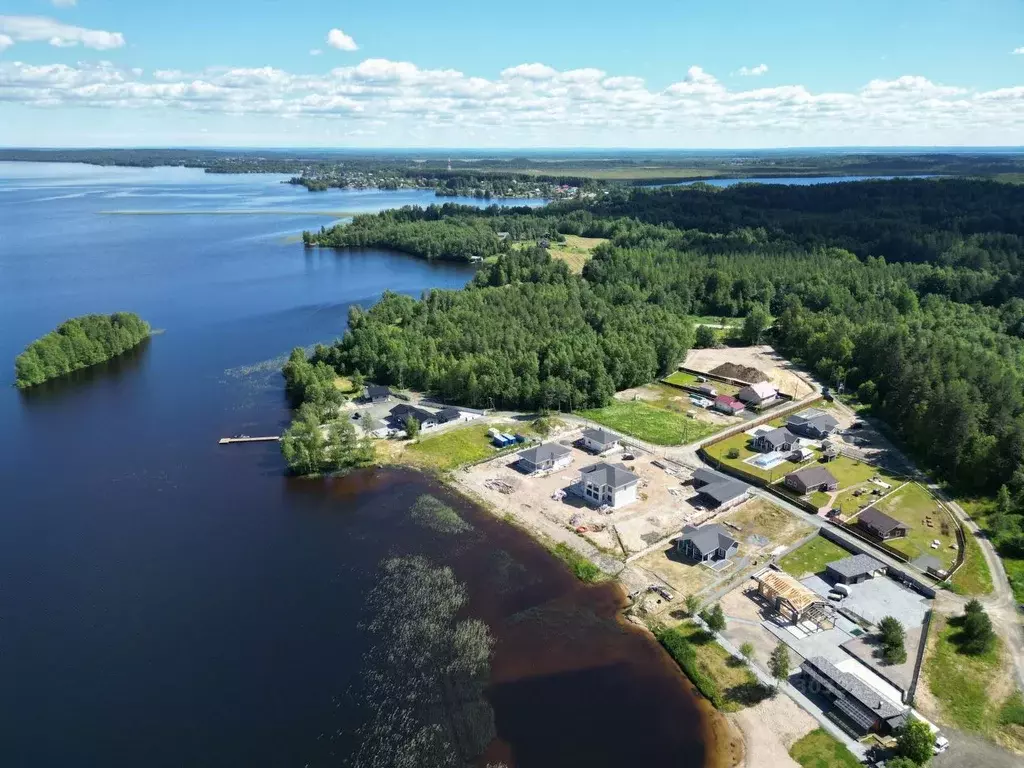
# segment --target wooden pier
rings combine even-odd
[[[280,436],[266,436],[254,437],[244,436],[242,437],[227,437],[219,439],[219,444],[249,443],[262,442],[280,441]]]

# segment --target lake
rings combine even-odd
[[[414,473],[376,469],[333,480],[287,479],[276,445],[218,446],[217,438],[235,433],[278,434],[289,419],[278,370],[290,347],[330,341],[343,331],[348,306],[373,302],[386,288],[415,295],[428,288],[462,286],[474,272],[469,266],[429,262],[378,249],[346,253],[302,249],[295,235],[335,220],[312,211],[363,211],[439,201],[426,191],[332,191],[316,195],[271,176],[222,176],[182,169],[127,169],[0,162],[0,359],[6,360],[0,393],[4,498],[0,524],[0,764],[14,766],[325,766],[342,764],[358,739],[367,647],[365,596],[384,557],[419,554],[451,567],[470,592],[466,614],[486,620],[496,640],[487,697],[496,735],[482,759],[523,766],[703,765],[717,749],[709,711],[650,637],[615,620],[623,597],[615,586],[584,587],[532,540]],[[127,356],[24,393],[13,389],[13,358],[26,344],[74,314],[134,310],[161,331]],[[409,519],[408,508],[424,492],[444,498],[475,527],[455,540],[425,531]],[[274,211],[268,213],[201,215],[208,210]],[[125,210],[162,211],[165,215],[128,215]]]
[[[933,175],[893,176],[832,176],[810,177],[787,176],[775,177],[721,178],[713,178],[697,181],[682,181],[663,184],[641,185],[655,187],[688,185],[696,183],[702,183],[717,187],[729,187],[737,184],[746,183],[791,185],[798,186],[807,186],[823,184],[902,179],[914,179],[937,178]]]

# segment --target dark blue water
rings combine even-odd
[[[289,766],[341,764],[361,715],[345,693],[358,684],[365,639],[357,626],[363,594],[381,557],[426,547],[424,536],[403,524],[404,510],[428,485],[416,476],[375,470],[332,482],[286,479],[276,445],[217,446],[223,434],[277,434],[288,418],[278,368],[290,347],[330,340],[342,332],[349,305],[372,302],[385,288],[417,295],[426,288],[462,286],[472,269],[373,250],[350,253],[304,250],[294,236],[334,220],[301,210],[368,210],[435,199],[427,192],[332,192],[314,195],[268,176],[217,176],[179,169],[142,170],[0,163],[0,751],[1,766]],[[486,618],[498,638],[491,697],[499,735],[488,754],[523,766],[619,765],[633,757],[652,766],[682,752],[694,767],[705,758],[702,712],[656,645],[615,623],[616,591],[583,590],[535,544],[504,524],[477,521],[481,537],[457,554],[433,547],[472,587],[472,612]],[[163,332],[119,360],[22,394],[12,387],[14,357],[25,345],[72,315],[134,310]],[[530,577],[499,594],[489,585],[487,559],[500,548]],[[283,210],[265,215],[117,215],[123,210]],[[643,745],[617,738],[621,728],[644,729]],[[577,706],[584,699],[591,709],[585,720]],[[572,728],[555,727],[570,712]]]
[[[773,184],[803,186],[809,186],[823,184],[856,182],[879,180],[937,178],[933,175],[889,176],[837,176],[803,177],[787,176],[771,177],[729,178],[712,178],[699,181],[685,181],[660,184],[642,185],[655,187],[691,185],[697,183],[706,184],[717,187],[728,187],[742,183]]]

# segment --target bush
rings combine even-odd
[[[668,629],[658,632],[656,636],[659,641],[680,667],[689,679],[714,706],[722,708],[724,701],[722,694],[716,681],[697,665],[696,653],[690,642],[676,629]]]
[[[553,553],[563,560],[578,579],[587,583],[592,583],[601,579],[602,575],[600,570],[596,565],[564,543],[559,542],[552,549]]]
[[[728,450],[726,457],[733,460],[740,458],[740,452],[738,448],[734,447]]]
[[[891,616],[885,616],[879,624],[880,637],[882,645],[882,658],[889,665],[905,663],[907,656],[905,648],[905,631],[903,626],[898,620]]]
[[[912,717],[907,722],[897,733],[897,741],[896,752],[899,757],[906,758],[918,765],[925,765],[932,757],[935,738],[927,724]]]
[[[956,640],[961,652],[966,654],[975,656],[984,654],[991,648],[995,641],[995,636],[990,619],[976,600],[972,600],[967,606],[960,624],[961,630]]]

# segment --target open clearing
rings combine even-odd
[[[965,529],[967,547],[965,561],[958,571],[953,575],[952,582],[953,591],[959,595],[977,596],[989,594],[993,591],[993,580],[979,545],[971,531]]]
[[[952,625],[947,617],[936,614],[929,635],[924,668],[924,678],[933,697],[942,721],[961,729],[986,735],[1006,747],[1020,751],[1024,750],[1024,726],[1003,724],[999,719],[1004,705],[1014,693],[1013,686],[1014,677],[1010,670],[1010,661],[1006,656],[999,638],[986,654],[974,657],[959,653],[955,643],[958,628]]]
[[[824,571],[827,564],[852,555],[853,554],[822,536],[817,536],[781,559],[778,564],[783,570],[798,579]]]
[[[861,763],[845,746],[825,730],[819,727],[795,743],[790,750],[790,754],[797,763],[804,768],[859,768]]]
[[[717,431],[716,426],[671,410],[651,405],[641,401],[617,401],[603,408],[580,411],[580,416],[644,441],[664,446],[681,445],[697,441]]]
[[[708,349],[691,349],[687,356],[684,367],[703,372],[708,372],[725,363],[732,363],[756,368],[764,372],[779,391],[799,399],[820,390],[820,385],[807,373],[800,370],[768,345],[749,347],[731,347]]]
[[[585,264],[591,257],[593,250],[599,245],[608,241],[604,238],[591,238],[573,235],[566,235],[564,244],[552,242],[549,251],[552,258],[566,262],[573,274],[580,274]]]

